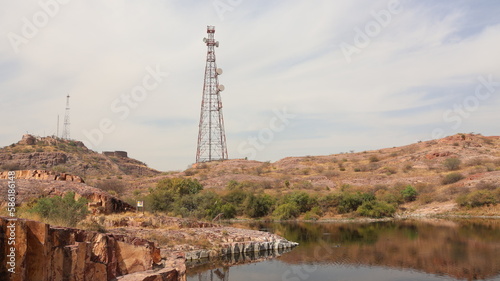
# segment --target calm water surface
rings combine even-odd
[[[245,226],[254,229],[263,230],[279,234],[291,241],[299,242],[300,246],[287,253],[266,253],[264,257],[252,256],[248,257],[238,256],[208,262],[188,269],[188,281],[201,280],[216,280],[239,281],[248,280],[271,281],[283,281],[366,280],[500,280],[500,220],[476,220],[448,220],[405,221],[364,223],[253,223]],[[265,260],[248,262],[260,258]]]

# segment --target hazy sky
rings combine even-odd
[[[195,160],[206,51],[206,25],[214,25],[220,46],[216,51],[218,66],[225,71],[218,79],[226,88],[222,96],[229,157],[276,161],[287,156],[322,155],[397,146],[463,132],[499,136],[500,75],[500,1],[379,1],[217,0],[213,1],[175,0],[64,0],[14,1],[0,0],[0,116],[1,120],[0,147],[17,141],[27,132],[40,136],[56,134],[57,115],[63,121],[67,93],[71,95],[71,138],[82,141],[95,151],[121,150],[159,170],[184,169]]]

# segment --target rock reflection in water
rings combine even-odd
[[[380,281],[395,280],[479,280],[500,281],[500,220],[465,219],[455,220],[425,219],[427,220],[404,220],[364,223],[252,223],[245,226],[254,229],[265,229],[282,236],[291,241],[299,242],[299,246],[279,256],[272,253],[268,254],[265,262],[242,264],[247,261],[258,261],[250,256],[234,256],[218,262],[208,261],[201,267],[188,270],[188,280],[229,280],[233,281],[252,280],[266,281],[285,280],[315,281],[334,280],[376,280]]]

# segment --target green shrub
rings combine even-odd
[[[378,218],[387,217],[393,216],[396,210],[396,208],[392,205],[382,201],[367,201],[362,204],[362,205],[358,207],[356,212],[360,215],[363,216],[374,218]]]
[[[378,162],[380,161],[378,157],[374,155],[373,155],[369,157],[369,161],[372,163]]]
[[[409,202],[414,201],[417,199],[418,193],[416,189],[413,186],[409,185],[405,188],[405,189],[401,191],[401,195],[403,196],[403,200],[406,202]]]
[[[457,196],[456,202],[460,205],[464,207],[480,207],[480,206],[496,204],[497,200],[492,192],[487,190],[477,190],[467,194],[462,195],[458,197]]]
[[[147,206],[150,206],[150,210],[154,212],[160,211],[161,212],[167,212],[173,210],[173,204],[176,200],[177,196],[173,191],[161,188],[157,188],[153,190],[150,190],[150,194],[148,196],[148,202]]]
[[[230,203],[225,203],[227,204],[222,205],[221,210],[221,214],[222,212],[224,214],[223,218],[226,219],[230,219],[235,217],[237,213],[236,210],[235,206]]]
[[[240,189],[234,189],[229,192],[223,197],[223,200],[236,206],[242,206],[248,195],[247,192],[244,191]]]
[[[456,173],[451,173],[446,175],[442,180],[442,184],[445,185],[454,183],[459,181],[465,178],[464,177],[461,173],[458,173],[454,172]]]
[[[318,204],[322,211],[322,212],[326,212],[333,208],[335,208],[339,205],[341,197],[341,195],[339,194],[328,194],[328,195],[318,198]]]
[[[279,205],[273,213],[273,216],[277,219],[282,220],[286,220],[295,218],[299,216],[300,212],[298,206],[293,202],[288,202],[290,203],[285,203],[281,205]]]
[[[50,223],[60,224],[63,226],[75,227],[77,223],[85,218],[89,212],[87,206],[87,201],[83,196],[77,200],[74,199],[76,193],[72,192],[68,192],[62,197],[58,196],[41,198],[35,204],[29,211],[30,212],[39,214],[43,218]]]
[[[181,196],[191,194],[195,194],[203,190],[203,186],[195,179],[173,178],[165,178],[167,179],[160,180],[157,184],[157,189],[169,190]]]
[[[356,193],[347,192],[343,192],[340,199],[338,209],[339,213],[347,213],[351,212],[356,211],[359,206],[361,206],[364,202],[371,201],[375,200],[375,196],[373,194],[367,193],[356,192]]]
[[[308,193],[304,192],[296,191],[298,192],[293,192],[289,194],[285,195],[283,199],[284,203],[288,203],[292,202],[296,204],[299,209],[301,213],[309,211],[317,202],[316,200],[310,197]]]
[[[451,171],[458,170],[461,164],[461,160],[455,157],[451,158],[447,158],[444,162],[443,164],[447,169]]]
[[[270,213],[275,201],[272,197],[266,194],[261,195],[260,193],[256,195],[252,194],[247,197],[245,204],[245,209],[244,213],[249,216],[253,218],[264,217]]]

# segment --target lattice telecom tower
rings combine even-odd
[[[207,46],[207,53],[204,82],[199,127],[198,141],[196,157],[196,163],[218,160],[223,160],[228,159],[226,144],[226,139],[224,129],[224,123],[222,109],[222,104],[220,92],[224,90],[224,85],[219,85],[218,76],[222,74],[222,69],[218,68],[216,64],[215,47],[219,47],[219,42],[214,40],[215,26],[207,26],[208,38],[202,39]]]
[[[68,93],[67,97],[65,113],[63,130],[62,134],[62,138],[68,140],[70,139],[70,114],[69,99],[70,97]]]

